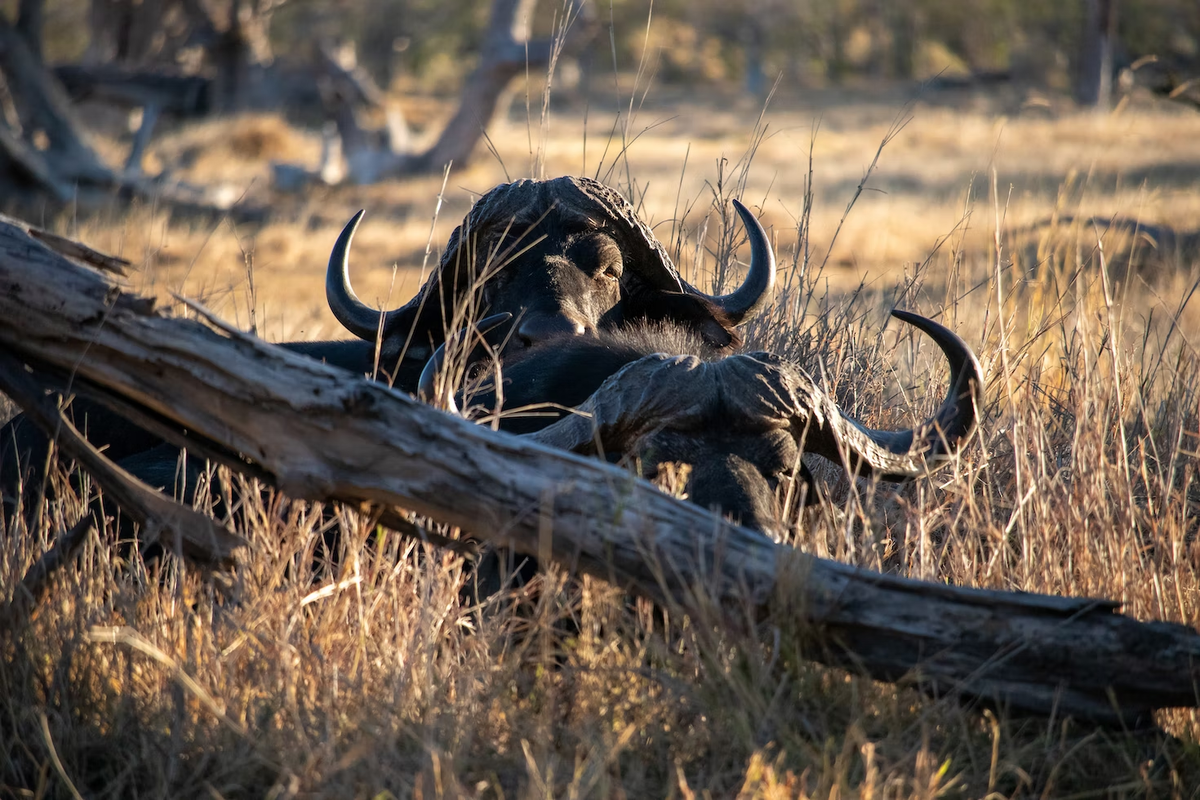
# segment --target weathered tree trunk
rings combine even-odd
[[[17,32],[25,42],[32,56],[38,63],[42,63],[43,32],[45,19],[44,8],[44,0],[19,0],[16,27]]]
[[[367,505],[398,505],[521,551],[595,574],[649,597],[731,625],[753,619],[800,638],[808,657],[890,680],[912,675],[928,691],[996,702],[1025,711],[1068,713],[1108,723],[1146,721],[1152,708],[1200,705],[1194,688],[1200,677],[1200,635],[1184,625],[1137,621],[1116,613],[1116,603],[954,587],[886,575],[811,557],[665,495],[621,469],[452,418],[389,388],[281,350],[234,329],[157,316],[150,302],[122,292],[102,276],[63,258],[30,237],[20,225],[0,220],[0,348],[32,367],[34,376],[71,373],[74,388],[109,397],[245,455],[255,470],[295,497]]]
[[[740,36],[744,54],[745,71],[743,84],[747,95],[758,98],[765,95],[769,87],[764,69],[764,55],[766,35],[765,27],[768,23],[765,9],[757,6],[749,10],[742,24]]]
[[[199,116],[208,113],[211,107],[212,80],[199,76],[187,75],[175,70],[158,69],[150,70],[137,69],[115,64],[108,64],[91,66],[71,64],[54,67],[52,73],[73,101],[94,99],[129,108],[156,106],[164,113],[182,116]]]
[[[548,64],[553,43],[547,41],[530,42],[528,38],[529,19],[537,0],[494,0],[489,25],[481,51],[479,64],[466,79],[460,95],[458,109],[443,129],[437,141],[422,157],[422,168],[438,171],[450,163],[465,165],[494,115],[501,95],[511,79],[529,68],[541,68]]]
[[[47,192],[60,203],[65,203],[70,200],[73,188],[71,184],[64,181],[51,169],[42,153],[19,137],[2,122],[0,122],[0,168],[3,172],[14,173],[28,182]]]
[[[131,71],[178,70],[178,57],[185,48],[201,48],[212,74],[212,101],[215,108],[224,111],[235,111],[267,104],[273,99],[264,85],[271,56],[268,32],[273,12],[284,0],[229,0],[213,3],[202,0],[92,0],[89,14],[91,40],[83,63],[89,67],[114,67]]]
[[[89,7],[89,44],[82,61],[91,67],[106,64],[132,68],[144,68],[174,64],[178,47],[183,41],[170,35],[171,29],[179,26],[169,24],[179,8],[175,0],[91,0]]]
[[[111,174],[81,137],[78,124],[64,91],[44,68],[15,28],[0,17],[0,66],[19,111],[24,127],[24,139],[38,129],[43,132],[49,144],[47,156],[55,173],[68,183],[73,179],[103,181],[111,180]]]
[[[1086,14],[1081,56],[1078,72],[1077,99],[1081,105],[1106,109],[1111,107],[1113,71],[1113,58],[1116,36],[1117,0],[1086,0]]]
[[[368,184],[396,176],[440,171],[450,164],[466,166],[496,113],[505,90],[513,78],[530,70],[543,69],[551,65],[568,42],[577,45],[593,33],[578,4],[568,5],[560,39],[529,40],[529,26],[536,0],[493,0],[488,28],[481,49],[479,63],[467,78],[460,93],[458,107],[432,145],[425,152],[410,152],[406,126],[394,116],[389,120],[388,135],[382,138],[362,130],[356,121],[355,104],[363,98],[343,92],[334,92],[327,102],[329,113],[338,126],[349,177],[355,183]],[[298,177],[316,181],[319,173],[292,165],[281,165],[275,169],[289,187],[298,188],[305,184]],[[327,55],[322,60],[322,66],[334,83],[341,83],[345,69]]]
[[[270,1],[231,0],[227,26],[207,49],[208,58],[215,70],[217,107],[222,111],[231,112],[243,111],[257,104],[262,91],[261,83],[264,79],[264,70],[271,57],[268,33],[273,6]]]
[[[828,44],[828,50],[825,54],[826,77],[832,81],[839,82],[844,78],[848,70],[845,51],[845,39],[847,32],[842,12],[837,4],[832,4],[829,10],[828,31],[826,37]]]
[[[205,189],[181,185],[169,185],[146,180],[137,174],[121,174],[106,165],[85,141],[82,130],[63,87],[32,53],[14,27],[0,16],[0,67],[18,109],[22,130],[14,131],[0,118],[0,151],[10,169],[15,168],[23,179],[62,202],[86,202],[98,194],[110,203],[113,191],[126,196],[154,198],[156,202],[169,203],[180,209],[209,213],[232,211],[228,202],[218,205]],[[238,209],[233,213],[252,218],[264,213],[257,209]],[[36,146],[34,137],[40,131],[49,145],[43,150]]]
[[[891,36],[892,70],[895,77],[904,80],[910,80],[914,77],[916,61],[916,50],[919,39],[919,21],[918,12],[911,0],[898,0],[887,4],[887,18]]]

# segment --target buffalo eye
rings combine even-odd
[[[607,282],[619,281],[622,275],[623,267],[621,250],[611,236],[601,234],[588,237],[578,243],[574,250],[575,263],[582,269],[596,279]]]
[[[514,276],[514,270],[504,267],[499,263],[491,265],[491,267],[483,277],[485,278],[480,291],[479,296],[482,304],[485,308],[493,305],[498,297],[508,291]]]

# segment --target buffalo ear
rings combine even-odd
[[[699,327],[699,333],[706,343],[718,349],[724,349],[736,345],[735,337],[733,333],[725,328],[715,317],[701,320]]]
[[[402,351],[406,359],[425,361],[445,338],[444,323],[436,301],[431,301],[426,304],[433,307],[419,308],[415,301],[406,312],[389,321],[383,333],[381,352],[381,361],[388,364],[388,369],[394,369],[399,362]]]
[[[701,337],[708,344],[718,349],[735,347],[741,343],[733,325],[724,312],[707,299],[689,294],[659,291],[640,298],[642,302],[635,304],[635,315],[651,321],[669,321],[682,327]]]

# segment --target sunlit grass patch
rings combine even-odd
[[[333,512],[251,491],[231,519],[250,543],[249,558],[227,576],[208,576],[169,555],[143,559],[113,521],[90,537],[76,562],[55,577],[48,599],[4,638],[0,674],[0,782],[7,790],[64,794],[68,778],[84,796],[679,796],[937,797],[1116,795],[1188,796],[1200,782],[1196,712],[1164,711],[1158,731],[1102,731],[1064,718],[1024,719],[925,696],[908,680],[892,686],[812,663],[804,640],[779,619],[740,633],[712,619],[632,599],[618,588],[546,564],[532,582],[479,598],[463,557],[404,540],[346,509]],[[683,170],[678,132],[649,133],[629,157],[646,216],[666,224],[690,205],[672,240],[688,273],[707,281],[737,248],[712,204],[717,155],[731,155],[720,194],[764,204],[784,268],[775,308],[749,331],[750,346],[782,353],[805,367],[855,416],[881,428],[921,420],[944,396],[945,361],[930,342],[886,315],[894,305],[932,316],[961,334],[977,351],[988,383],[983,427],[955,465],[902,487],[852,482],[821,469],[823,500],[794,519],[786,541],[807,552],[876,570],[954,584],[1119,599],[1132,616],[1200,625],[1196,534],[1200,512],[1200,362],[1195,259],[1181,250],[1147,273],[1135,230],[1129,247],[1086,218],[1117,214],[1186,231],[1200,229],[1200,207],[1167,201],[1188,186],[1188,119],[1114,119],[1093,139],[1076,129],[1086,120],[990,122],[945,112],[920,111],[885,152],[878,176],[899,188],[904,167],[919,181],[885,196],[866,191],[826,256],[848,198],[878,146],[878,113],[831,113],[814,147],[814,211],[803,213],[811,116],[792,109],[780,126],[795,137],[765,137],[744,172],[736,164],[749,128],[733,127],[719,144],[696,143]],[[197,295],[243,326],[251,315],[268,338],[336,336],[320,292],[329,243],[355,206],[371,210],[354,246],[355,283],[364,299],[395,306],[412,294],[427,241],[443,243],[476,192],[503,178],[486,162],[465,173],[435,223],[432,215],[441,179],[333,192],[301,201],[295,214],[256,230],[169,220],[160,209],[79,221],[74,234],[141,263],[134,289]],[[59,480],[32,527],[6,531],[0,558],[0,598],[11,599],[21,575],[86,508],[77,484]],[[1175,185],[1105,183],[1100,171],[1185,165]],[[564,136],[547,149],[551,172],[576,172],[575,141]],[[1018,182],[999,156],[1011,137],[1031,145]],[[1158,129],[1176,148],[1153,153]]]

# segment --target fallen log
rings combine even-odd
[[[130,108],[153,106],[165,113],[188,117],[204,116],[212,111],[212,80],[206,77],[172,72],[165,69],[137,70],[115,64],[86,65],[67,64],[53,67],[52,72],[75,103],[87,99],[101,100]]]
[[[368,506],[401,506],[485,539],[603,577],[642,595],[695,610],[724,608],[729,625],[750,619],[784,629],[806,643],[805,656],[890,681],[913,677],[924,690],[1041,714],[1055,711],[1110,724],[1145,724],[1154,708],[1200,705],[1194,686],[1200,678],[1200,634],[1185,625],[1138,621],[1120,614],[1116,602],[962,588],[882,574],[809,556],[660,493],[653,486],[614,466],[470,424],[389,389],[278,348],[220,323],[166,318],[98,273],[72,263],[28,235],[22,225],[0,220],[0,347],[40,374],[62,377],[151,417],[170,421],[253,462],[253,467],[293,497]]]

